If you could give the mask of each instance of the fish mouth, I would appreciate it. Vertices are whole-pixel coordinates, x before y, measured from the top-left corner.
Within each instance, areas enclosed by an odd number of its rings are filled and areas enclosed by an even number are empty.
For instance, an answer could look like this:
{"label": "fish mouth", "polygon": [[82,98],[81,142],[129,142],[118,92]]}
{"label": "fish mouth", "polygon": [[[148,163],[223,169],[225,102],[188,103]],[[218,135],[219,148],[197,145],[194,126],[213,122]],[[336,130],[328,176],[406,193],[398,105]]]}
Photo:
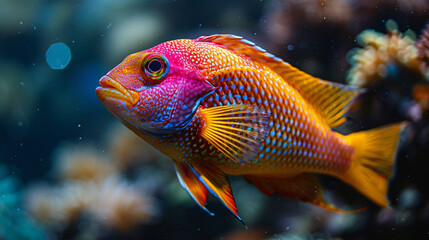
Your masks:
{"label": "fish mouth", "polygon": [[130,105],[134,105],[138,102],[139,98],[139,96],[138,92],[126,89],[125,87],[116,80],[108,76],[103,76],[99,81],[101,87],[97,87],[96,92],[97,95],[100,100],[100,101],[104,102],[107,100],[111,99],[116,100],[120,100],[130,104]]}

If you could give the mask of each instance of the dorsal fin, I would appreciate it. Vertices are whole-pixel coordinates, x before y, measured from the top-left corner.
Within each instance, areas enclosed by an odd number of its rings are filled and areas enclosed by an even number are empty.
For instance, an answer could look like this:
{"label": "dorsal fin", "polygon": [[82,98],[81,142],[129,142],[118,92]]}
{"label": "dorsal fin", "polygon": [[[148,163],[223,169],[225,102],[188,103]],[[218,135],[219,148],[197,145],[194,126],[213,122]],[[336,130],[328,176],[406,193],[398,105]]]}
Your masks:
{"label": "dorsal fin", "polygon": [[270,68],[279,75],[299,92],[303,98],[307,100],[326,122],[331,128],[341,125],[345,120],[345,116],[350,106],[350,104],[362,90],[356,87],[325,81],[305,73],[292,66],[288,63],[268,52],[250,41],[238,36],[230,35],[214,35],[210,36],[204,36],[194,40],[200,42],[210,42],[219,45],[240,55],[245,56]]}

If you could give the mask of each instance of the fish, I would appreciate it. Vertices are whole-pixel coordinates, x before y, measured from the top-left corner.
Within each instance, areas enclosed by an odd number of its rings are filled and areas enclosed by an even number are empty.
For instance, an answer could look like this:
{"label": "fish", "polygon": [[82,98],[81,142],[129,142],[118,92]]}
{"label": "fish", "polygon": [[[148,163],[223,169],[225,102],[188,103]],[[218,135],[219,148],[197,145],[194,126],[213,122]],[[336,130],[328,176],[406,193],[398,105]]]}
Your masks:
{"label": "fish", "polygon": [[345,122],[351,103],[365,90],[355,87],[327,81],[307,74],[243,37],[227,34],[219,34],[193,39],[181,39],[164,42],[152,48],[129,55],[117,66],[100,79],[96,94],[104,106],[126,126],[136,134],[173,160],[179,182],[198,205],[208,213],[214,215],[205,207],[209,193],[217,198],[241,222],[227,175],[241,176],[267,195],[276,194],[316,205],[331,211],[350,213],[363,210],[343,210],[325,201],[322,185],[316,176],[321,174],[332,176],[351,186],[380,207],[388,207],[386,194],[403,123],[392,124],[369,130],[343,135],[332,130]]}

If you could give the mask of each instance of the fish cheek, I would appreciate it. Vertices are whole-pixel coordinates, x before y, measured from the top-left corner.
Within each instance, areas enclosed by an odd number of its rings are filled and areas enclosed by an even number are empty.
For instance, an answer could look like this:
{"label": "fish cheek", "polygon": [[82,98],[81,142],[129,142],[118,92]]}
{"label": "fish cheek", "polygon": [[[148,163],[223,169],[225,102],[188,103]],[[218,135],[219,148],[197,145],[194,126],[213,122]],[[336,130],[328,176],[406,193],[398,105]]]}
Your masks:
{"label": "fish cheek", "polygon": [[157,123],[156,126],[162,127],[166,124],[164,122],[168,121],[172,114],[172,110],[176,107],[177,103],[177,92],[178,90],[176,85],[167,83],[156,87],[143,90],[140,95],[140,100],[136,106],[136,111],[141,115],[141,119],[142,123],[151,124],[152,127],[154,123]]}
{"label": "fish cheek", "polygon": [[179,85],[178,96],[178,103],[171,121],[172,125],[182,125],[192,117],[199,105],[202,100],[207,96],[214,92],[216,88],[206,81],[197,79],[188,79]]}

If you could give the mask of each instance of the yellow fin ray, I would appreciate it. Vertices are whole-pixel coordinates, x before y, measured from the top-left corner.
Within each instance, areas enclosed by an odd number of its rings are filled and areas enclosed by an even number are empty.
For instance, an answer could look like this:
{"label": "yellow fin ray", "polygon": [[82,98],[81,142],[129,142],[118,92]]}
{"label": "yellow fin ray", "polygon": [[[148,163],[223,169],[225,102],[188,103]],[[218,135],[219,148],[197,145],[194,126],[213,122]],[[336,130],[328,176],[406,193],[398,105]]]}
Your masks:
{"label": "yellow fin ray", "polygon": [[251,105],[232,105],[228,106],[221,106],[203,109],[199,109],[199,113],[203,121],[203,127],[200,135],[213,145],[228,158],[236,162],[247,162],[256,157],[263,140],[268,135],[269,127],[269,120],[268,115],[263,108]]}
{"label": "yellow fin ray", "polygon": [[343,181],[351,185],[368,198],[384,208],[388,203],[386,196],[388,185],[388,180],[392,174],[394,159],[401,130],[406,123],[402,123],[359,132],[345,136],[346,141],[355,148],[350,168],[345,174],[339,176]]}

